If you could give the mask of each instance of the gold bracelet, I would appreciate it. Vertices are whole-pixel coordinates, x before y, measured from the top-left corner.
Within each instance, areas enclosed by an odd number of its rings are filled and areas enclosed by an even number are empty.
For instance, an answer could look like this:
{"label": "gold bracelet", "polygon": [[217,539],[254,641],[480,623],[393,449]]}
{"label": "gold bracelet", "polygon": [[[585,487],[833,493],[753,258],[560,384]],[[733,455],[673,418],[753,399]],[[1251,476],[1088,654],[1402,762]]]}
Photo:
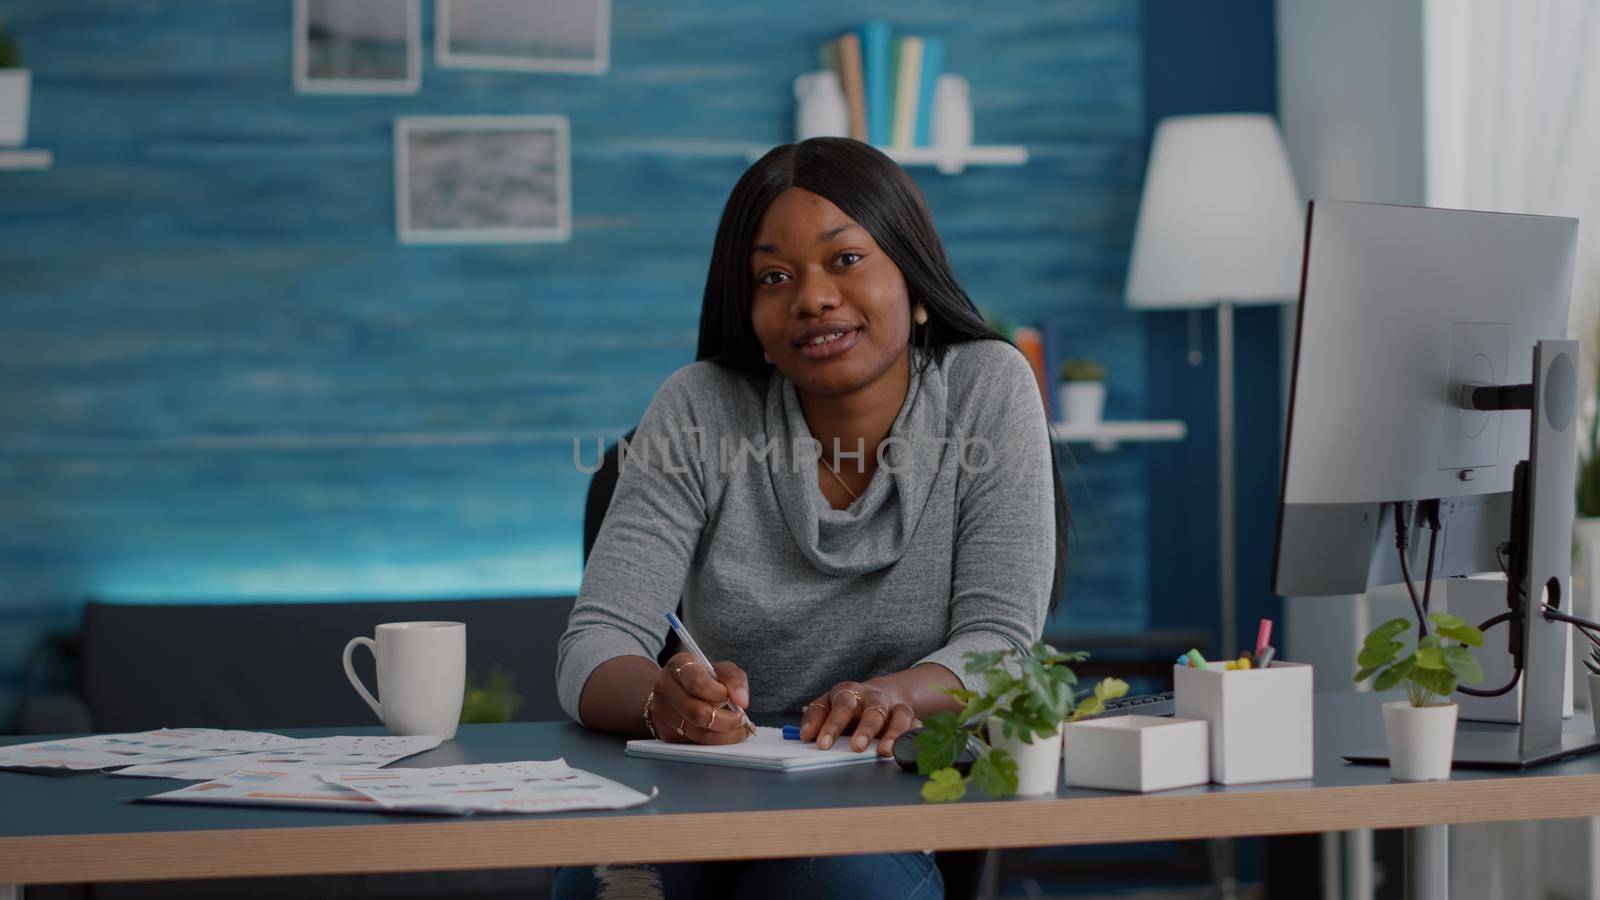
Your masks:
{"label": "gold bracelet", "polygon": [[652,690],[647,696],[643,710],[643,717],[646,728],[651,739],[658,739],[658,737],[653,723],[652,712],[652,708],[655,692]]}

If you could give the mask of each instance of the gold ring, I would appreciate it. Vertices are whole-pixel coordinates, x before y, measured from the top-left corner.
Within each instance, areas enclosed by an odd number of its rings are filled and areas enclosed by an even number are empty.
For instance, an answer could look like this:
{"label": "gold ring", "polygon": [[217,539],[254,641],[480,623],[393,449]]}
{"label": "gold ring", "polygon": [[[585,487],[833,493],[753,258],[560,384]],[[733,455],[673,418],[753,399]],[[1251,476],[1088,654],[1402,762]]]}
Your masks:
{"label": "gold ring", "polygon": [[835,698],[840,694],[850,694],[855,698],[856,704],[859,706],[862,701],[862,696],[857,690],[845,688],[835,692],[830,699],[830,701]]}
{"label": "gold ring", "polygon": [[717,708],[713,707],[711,710],[711,715],[706,728],[710,729],[714,727],[715,718],[717,713]]}
{"label": "gold ring", "polygon": [[685,734],[684,725],[687,724],[687,717],[681,717],[680,725],[676,727],[676,732],[679,736],[683,736]]}
{"label": "gold ring", "polygon": [[888,710],[884,707],[880,705],[867,707],[862,713],[876,711],[883,715],[885,719],[888,718]]}

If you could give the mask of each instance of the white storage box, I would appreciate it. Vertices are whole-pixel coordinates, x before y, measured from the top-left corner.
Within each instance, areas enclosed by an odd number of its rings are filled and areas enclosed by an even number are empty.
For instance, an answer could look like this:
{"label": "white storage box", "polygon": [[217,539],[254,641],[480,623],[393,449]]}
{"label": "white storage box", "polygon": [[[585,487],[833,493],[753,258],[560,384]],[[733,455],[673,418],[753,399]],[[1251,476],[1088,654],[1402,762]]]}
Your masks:
{"label": "white storage box", "polygon": [[1265,669],[1232,670],[1175,666],[1176,715],[1180,718],[1203,719],[1209,723],[1210,773],[1212,782],[1227,784],[1306,779],[1313,776],[1313,668],[1304,664],[1275,662]]}
{"label": "white storage box", "polygon": [[1066,761],[1066,782],[1076,787],[1145,792],[1203,784],[1209,780],[1208,723],[1198,720],[1132,715],[1067,724],[1063,730]]}

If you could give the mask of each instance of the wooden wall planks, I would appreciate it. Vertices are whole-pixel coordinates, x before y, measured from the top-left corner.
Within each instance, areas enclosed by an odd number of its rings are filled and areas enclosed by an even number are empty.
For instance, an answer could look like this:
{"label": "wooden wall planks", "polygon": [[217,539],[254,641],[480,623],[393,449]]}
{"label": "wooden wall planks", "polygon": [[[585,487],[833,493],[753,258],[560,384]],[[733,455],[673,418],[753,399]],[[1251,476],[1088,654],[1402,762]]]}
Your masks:
{"label": "wooden wall planks", "polygon": [[[289,2],[15,0],[6,7],[35,76],[31,143],[56,151],[53,171],[0,174],[0,725],[19,684],[22,655],[43,628],[67,624],[84,596],[136,599],[273,599],[571,593],[578,583],[581,506],[587,478],[572,467],[572,437],[613,436],[633,424],[662,378],[692,357],[709,247],[723,200],[747,163],[735,147],[790,140],[793,76],[813,66],[819,42],[870,16],[948,40],[948,67],[972,80],[979,141],[1028,145],[1030,164],[948,177],[913,169],[973,299],[1017,321],[1062,315],[1081,351],[1109,363],[1113,416],[1144,411],[1142,324],[1119,300],[1142,166],[1140,7],[1136,0],[1026,1],[984,8],[951,1],[810,4],[802,22],[787,4],[614,0],[611,73],[596,77],[439,70],[427,61],[417,97],[296,96],[290,88]],[[513,247],[403,247],[394,240],[390,126],[400,114],[561,113],[572,119],[575,235],[570,243]],[[1144,475],[1136,449],[1103,456],[1087,451],[1063,472],[1074,488],[1079,539],[1064,623],[1076,627],[1136,629],[1144,624]]]}

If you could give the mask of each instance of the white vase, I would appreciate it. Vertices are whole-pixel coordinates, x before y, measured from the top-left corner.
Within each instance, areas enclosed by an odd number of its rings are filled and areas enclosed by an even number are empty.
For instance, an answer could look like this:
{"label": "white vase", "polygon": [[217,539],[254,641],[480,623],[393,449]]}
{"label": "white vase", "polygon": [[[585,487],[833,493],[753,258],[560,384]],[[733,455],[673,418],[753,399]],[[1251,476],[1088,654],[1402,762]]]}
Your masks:
{"label": "white vase", "polygon": [[1400,780],[1417,781],[1444,780],[1450,776],[1458,713],[1457,704],[1415,707],[1405,700],[1385,702],[1382,709],[1392,777]]}
{"label": "white vase", "polygon": [[21,146],[26,143],[31,83],[31,71],[27,69],[0,69],[0,146]]}
{"label": "white vase", "polygon": [[1590,708],[1593,725],[1596,734],[1600,734],[1600,676],[1591,672],[1586,675],[1589,687]]}
{"label": "white vase", "polygon": [[951,73],[940,74],[936,82],[930,136],[936,151],[936,168],[943,174],[957,174],[964,169],[966,154],[973,142],[974,125],[969,82],[962,76]]}
{"label": "white vase", "polygon": [[1101,424],[1107,388],[1103,381],[1071,381],[1060,383],[1058,390],[1060,420],[1072,426],[1091,427]]}
{"label": "white vase", "polygon": [[1054,795],[1059,786],[1062,761],[1062,736],[1059,727],[1054,735],[1042,738],[1037,736],[1030,742],[1024,742],[1005,736],[1002,725],[997,719],[990,719],[988,730],[990,747],[1006,750],[1017,763],[1018,795]]}
{"label": "white vase", "polygon": [[796,140],[801,141],[814,137],[849,137],[849,114],[847,102],[838,74],[830,69],[803,73],[794,80],[794,91],[797,102],[796,115]]}

